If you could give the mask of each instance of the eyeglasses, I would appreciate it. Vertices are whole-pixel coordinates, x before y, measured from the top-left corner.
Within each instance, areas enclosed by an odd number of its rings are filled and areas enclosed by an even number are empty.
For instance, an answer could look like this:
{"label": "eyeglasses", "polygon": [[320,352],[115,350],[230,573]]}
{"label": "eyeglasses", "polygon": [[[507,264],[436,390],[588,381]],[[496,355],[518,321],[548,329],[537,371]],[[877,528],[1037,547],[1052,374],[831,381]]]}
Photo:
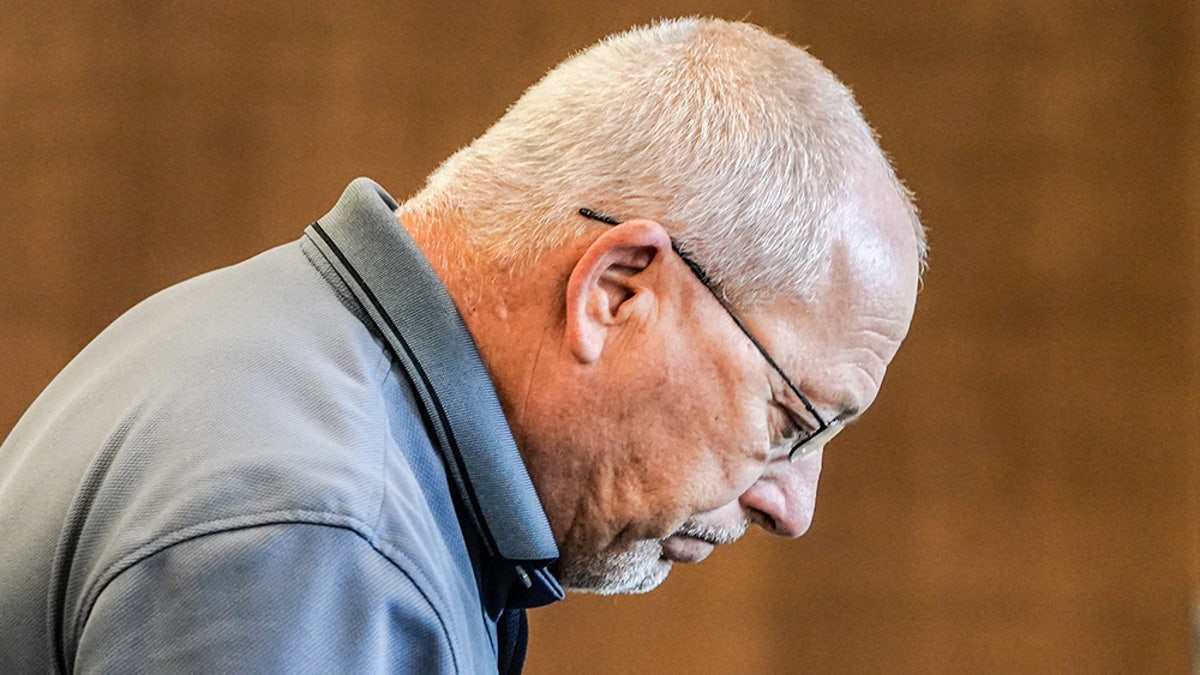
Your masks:
{"label": "eyeglasses", "polygon": [[[716,288],[703,268],[679,247],[677,242],[672,238],[671,247],[696,277],[715,298],[741,331],[782,379],[816,421],[816,428],[806,434],[802,430],[791,442],[791,446],[788,456],[790,461],[794,461],[820,449],[842,430],[843,426],[840,420],[825,421],[809,400],[786,374],[734,310],[726,298]],[[588,208],[580,208],[578,213],[588,219],[614,226],[619,225],[622,221]]]}

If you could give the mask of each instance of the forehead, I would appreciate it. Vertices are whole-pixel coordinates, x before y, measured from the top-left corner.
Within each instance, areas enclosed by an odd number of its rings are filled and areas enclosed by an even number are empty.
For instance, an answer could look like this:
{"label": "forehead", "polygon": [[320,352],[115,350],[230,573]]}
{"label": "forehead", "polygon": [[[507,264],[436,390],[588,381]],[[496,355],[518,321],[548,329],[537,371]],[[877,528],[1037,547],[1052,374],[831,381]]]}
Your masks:
{"label": "forehead", "polygon": [[847,213],[846,226],[830,251],[829,268],[817,287],[813,302],[783,301],[764,312],[776,329],[781,365],[803,381],[804,390],[818,407],[836,415],[846,408],[865,409],[877,395],[885,371],[907,333],[915,305],[919,273],[918,249],[913,220],[899,193],[889,181],[862,189]]}

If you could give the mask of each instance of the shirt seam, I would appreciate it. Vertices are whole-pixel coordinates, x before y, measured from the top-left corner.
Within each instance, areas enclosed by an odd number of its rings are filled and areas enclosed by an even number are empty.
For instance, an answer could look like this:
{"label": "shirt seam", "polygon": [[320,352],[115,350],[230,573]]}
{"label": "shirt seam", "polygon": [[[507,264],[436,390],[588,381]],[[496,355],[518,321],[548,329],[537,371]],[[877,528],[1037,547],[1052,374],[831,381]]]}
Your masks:
{"label": "shirt seam", "polygon": [[451,657],[455,672],[459,672],[458,657],[446,618],[435,601],[434,585],[419,571],[421,567],[395,547],[376,535],[372,528],[358,518],[326,512],[299,510],[283,510],[211,521],[180,529],[153,539],[106,566],[84,596],[84,601],[74,623],[74,636],[80,636],[101,593],[121,574],[154,555],[179,544],[217,534],[274,525],[314,525],[347,530],[357,535],[408,578],[436,616]]}

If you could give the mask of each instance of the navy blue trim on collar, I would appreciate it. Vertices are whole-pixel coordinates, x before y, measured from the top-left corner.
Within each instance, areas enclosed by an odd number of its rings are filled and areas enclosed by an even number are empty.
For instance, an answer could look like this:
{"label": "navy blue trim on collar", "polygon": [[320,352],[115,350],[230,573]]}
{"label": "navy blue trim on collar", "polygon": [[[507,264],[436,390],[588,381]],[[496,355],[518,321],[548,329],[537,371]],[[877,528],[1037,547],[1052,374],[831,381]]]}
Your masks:
{"label": "navy blue trim on collar", "polygon": [[388,344],[410,380],[435,441],[444,456],[451,481],[488,554],[513,562],[530,606],[562,598],[562,590],[552,576],[541,569],[559,556],[552,534],[479,353],[450,296],[428,262],[393,214],[398,204],[375,182],[361,177],[350,184],[332,211],[304,232],[345,283]]}

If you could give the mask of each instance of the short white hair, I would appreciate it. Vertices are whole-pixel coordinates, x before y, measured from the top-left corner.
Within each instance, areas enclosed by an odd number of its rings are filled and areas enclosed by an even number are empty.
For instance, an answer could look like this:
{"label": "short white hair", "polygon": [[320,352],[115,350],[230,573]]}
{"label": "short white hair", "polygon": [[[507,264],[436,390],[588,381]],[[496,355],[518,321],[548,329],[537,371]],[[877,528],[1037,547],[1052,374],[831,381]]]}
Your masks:
{"label": "short white hair", "polygon": [[908,196],[895,176],[849,90],[807,52],[752,25],[712,19],[688,18],[660,22],[614,35],[564,61],[530,89],[483,135],[448,159],[430,176],[424,189],[399,209],[401,219],[459,223],[478,256],[518,270],[598,224],[577,214],[584,206],[621,220],[639,217],[660,221],[678,245],[704,267],[712,281],[731,302],[745,307],[785,295],[808,298],[825,268],[831,243],[837,235],[854,177],[865,170],[887,170],[911,213],[924,258],[924,237]]}

